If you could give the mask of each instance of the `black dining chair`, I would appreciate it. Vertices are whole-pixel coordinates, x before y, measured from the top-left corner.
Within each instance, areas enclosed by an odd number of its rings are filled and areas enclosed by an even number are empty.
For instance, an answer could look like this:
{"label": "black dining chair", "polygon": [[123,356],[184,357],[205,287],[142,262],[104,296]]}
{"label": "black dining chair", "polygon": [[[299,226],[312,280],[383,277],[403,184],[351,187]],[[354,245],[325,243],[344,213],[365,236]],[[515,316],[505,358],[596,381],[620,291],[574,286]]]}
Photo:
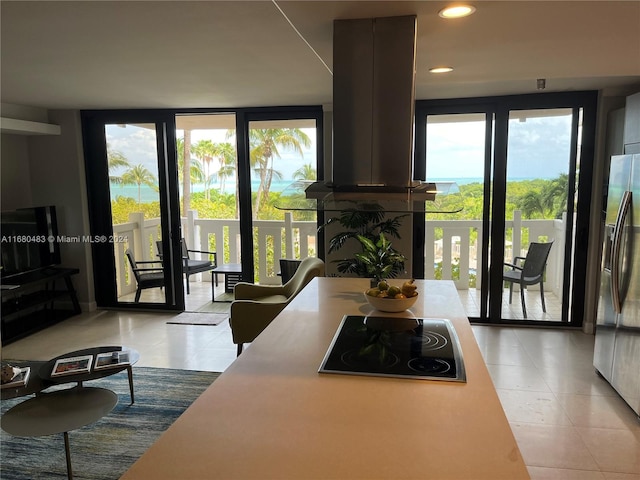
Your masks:
{"label": "black dining chair", "polygon": [[[181,252],[183,267],[183,272],[186,278],[186,286],[187,294],[190,294],[189,276],[194,274],[206,272],[212,270],[217,267],[217,256],[216,252],[208,251],[194,250],[188,249],[184,237],[181,242]],[[156,244],[159,258],[162,259],[163,253],[163,245],[161,240],[155,242]],[[191,258],[191,253],[199,253],[208,255],[206,259],[197,259]],[[218,281],[217,276],[214,275],[215,286],[218,286]]]}
{"label": "black dining chair", "polygon": [[509,283],[509,305],[512,301],[513,285],[517,283],[520,287],[520,294],[524,318],[527,318],[527,313],[524,294],[524,291],[528,285],[540,284],[540,292],[543,312],[546,312],[543,283],[546,264],[553,242],[553,241],[546,243],[531,242],[525,258],[517,255],[512,263],[505,263],[505,266],[512,268],[503,272],[503,280]]}
{"label": "black dining chair", "polygon": [[287,283],[293,276],[300,265],[302,260],[286,259],[280,259],[279,262],[280,268],[280,272],[281,280],[283,285]]}
{"label": "black dining chair", "polygon": [[[135,298],[135,303],[139,302],[142,290],[152,288],[164,287],[164,272],[158,261],[136,261],[133,252],[128,248],[125,252],[131,267],[134,276],[137,283],[137,288]],[[150,266],[154,264],[157,266]]]}

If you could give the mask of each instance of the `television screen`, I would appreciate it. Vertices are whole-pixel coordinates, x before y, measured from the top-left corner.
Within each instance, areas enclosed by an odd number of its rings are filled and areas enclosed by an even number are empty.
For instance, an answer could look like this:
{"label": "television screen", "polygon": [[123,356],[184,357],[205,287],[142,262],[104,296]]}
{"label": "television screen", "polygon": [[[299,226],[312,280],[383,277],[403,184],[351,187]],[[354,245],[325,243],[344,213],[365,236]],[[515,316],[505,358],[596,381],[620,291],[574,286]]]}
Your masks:
{"label": "television screen", "polygon": [[47,206],[22,209],[1,213],[0,235],[2,236],[1,251],[2,271],[2,278],[51,266],[60,264],[60,253],[57,239],[58,235],[56,214],[54,206]]}

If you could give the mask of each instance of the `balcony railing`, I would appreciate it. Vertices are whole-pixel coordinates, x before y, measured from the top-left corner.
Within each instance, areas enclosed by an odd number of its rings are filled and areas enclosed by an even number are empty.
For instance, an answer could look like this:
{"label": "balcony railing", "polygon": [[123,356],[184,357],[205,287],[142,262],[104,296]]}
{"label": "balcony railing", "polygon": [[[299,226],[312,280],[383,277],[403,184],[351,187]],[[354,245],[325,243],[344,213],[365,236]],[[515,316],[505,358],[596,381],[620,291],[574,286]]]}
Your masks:
{"label": "balcony railing", "polygon": [[[439,278],[454,281],[458,289],[481,288],[481,274],[479,267],[482,261],[479,241],[482,237],[482,222],[473,220],[428,220],[426,224],[425,253],[425,279]],[[256,274],[261,284],[276,284],[280,282],[278,275],[280,258],[303,258],[307,256],[317,256],[316,223],[312,221],[294,221],[291,213],[285,213],[284,221],[253,220]],[[515,255],[525,256],[527,250],[522,247],[523,237],[533,241],[544,241],[555,240],[547,265],[545,289],[559,294],[561,290],[564,260],[565,220],[522,220],[520,212],[516,211],[512,220],[506,221],[505,261],[511,261]],[[127,223],[113,226],[114,235],[126,237],[129,241],[114,244],[118,293],[124,295],[135,291],[135,282],[130,274],[124,251],[130,247],[135,253],[136,257],[145,260],[157,260],[156,241],[161,239],[160,218],[145,220],[143,213],[132,213]],[[199,219],[196,211],[189,211],[187,217],[182,219],[182,229],[189,247],[196,250],[207,250],[211,248],[218,252],[218,264],[240,263],[240,238],[239,219]],[[202,281],[210,281],[210,276],[202,276]]]}

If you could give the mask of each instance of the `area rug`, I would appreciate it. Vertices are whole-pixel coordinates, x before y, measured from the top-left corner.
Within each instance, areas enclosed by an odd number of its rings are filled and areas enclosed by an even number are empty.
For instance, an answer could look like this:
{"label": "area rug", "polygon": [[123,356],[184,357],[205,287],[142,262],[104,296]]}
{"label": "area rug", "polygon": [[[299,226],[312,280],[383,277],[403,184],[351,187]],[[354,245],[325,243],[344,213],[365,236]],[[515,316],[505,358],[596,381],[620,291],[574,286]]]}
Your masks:
{"label": "area rug", "polygon": [[228,319],[230,315],[223,313],[212,313],[190,312],[183,312],[167,321],[167,324],[197,325],[208,325],[213,326],[218,325]]}
{"label": "area rug", "polygon": [[[118,403],[112,412],[95,423],[69,433],[71,459],[74,478],[78,480],[113,480],[119,478],[221,373],[139,367],[133,367],[135,403],[131,405],[126,371],[101,379],[87,382],[86,386],[108,388],[118,394]],[[29,438],[14,437],[1,430],[0,435],[1,450],[0,477],[4,480],[67,479],[63,434]],[[28,398],[24,397],[10,400],[3,400],[0,408],[2,415],[11,407]]]}
{"label": "area rug", "polygon": [[233,299],[233,293],[225,293],[217,296],[215,302],[208,302],[197,309],[197,312],[202,313],[208,312],[219,313],[228,313],[230,310],[230,306]]}

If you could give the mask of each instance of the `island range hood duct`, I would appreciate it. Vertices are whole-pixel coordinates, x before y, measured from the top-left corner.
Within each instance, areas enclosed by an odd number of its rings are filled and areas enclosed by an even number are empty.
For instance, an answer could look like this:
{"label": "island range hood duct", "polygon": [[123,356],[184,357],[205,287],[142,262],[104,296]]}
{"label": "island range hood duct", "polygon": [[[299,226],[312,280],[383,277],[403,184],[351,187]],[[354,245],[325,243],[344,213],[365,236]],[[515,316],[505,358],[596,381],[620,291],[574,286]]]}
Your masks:
{"label": "island range hood duct", "polygon": [[415,92],[415,64],[417,17],[407,16],[361,19],[335,20],[333,42],[333,179],[325,182],[315,182],[305,189],[306,197],[321,200],[346,200],[379,199],[422,201],[433,199],[436,185],[414,181],[412,169]]}

